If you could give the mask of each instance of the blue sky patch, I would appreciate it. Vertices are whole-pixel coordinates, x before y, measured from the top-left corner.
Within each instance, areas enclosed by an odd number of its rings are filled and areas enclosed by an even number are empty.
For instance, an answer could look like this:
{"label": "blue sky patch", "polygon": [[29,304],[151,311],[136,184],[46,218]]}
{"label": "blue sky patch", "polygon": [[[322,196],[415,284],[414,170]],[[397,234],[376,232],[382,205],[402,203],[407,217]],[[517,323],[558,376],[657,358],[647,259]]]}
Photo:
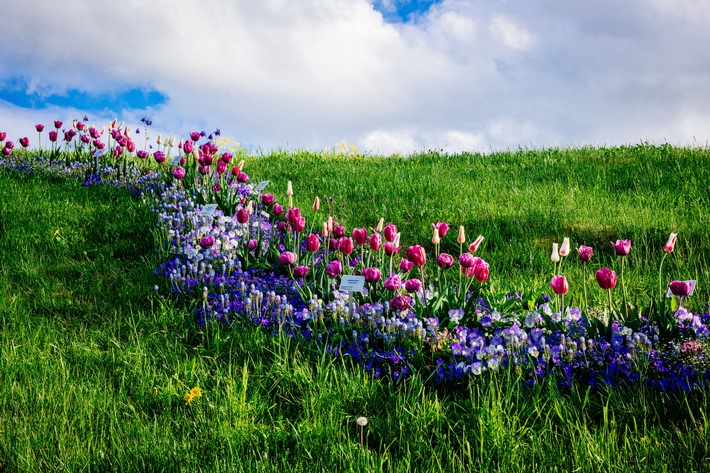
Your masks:
{"label": "blue sky patch", "polygon": [[19,107],[40,110],[52,106],[74,108],[91,112],[109,112],[117,114],[125,110],[143,110],[150,107],[158,106],[166,102],[168,97],[157,90],[140,87],[128,87],[124,89],[100,92],[88,92],[77,89],[69,89],[65,93],[48,95],[35,92],[27,93],[28,87],[26,82],[22,79],[15,78],[3,83],[0,89],[0,99],[11,103]]}
{"label": "blue sky patch", "polygon": [[404,23],[409,22],[426,13],[433,4],[440,3],[441,0],[374,0],[373,4],[373,8],[382,14],[386,22],[393,23]]}

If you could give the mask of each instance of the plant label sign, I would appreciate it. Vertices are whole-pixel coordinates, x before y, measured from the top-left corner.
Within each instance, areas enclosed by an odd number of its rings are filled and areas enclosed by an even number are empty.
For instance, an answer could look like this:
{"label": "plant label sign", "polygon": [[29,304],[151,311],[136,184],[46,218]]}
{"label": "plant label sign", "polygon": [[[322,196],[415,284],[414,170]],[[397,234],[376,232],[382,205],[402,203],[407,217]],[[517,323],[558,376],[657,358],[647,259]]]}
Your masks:
{"label": "plant label sign", "polygon": [[180,160],[181,160],[181,156],[180,155],[175,155],[171,161],[171,165],[175,165],[179,164]]}
{"label": "plant label sign", "polygon": [[269,181],[261,181],[254,189],[255,192],[260,192],[264,190],[266,186],[271,182]]}
{"label": "plant label sign", "polygon": [[202,209],[199,215],[205,217],[211,217],[214,213],[217,208],[217,204],[206,204]]}
{"label": "plant label sign", "polygon": [[365,280],[364,276],[342,276],[341,282],[339,287],[339,291],[358,292],[362,292],[364,287]]}
{"label": "plant label sign", "polygon": [[106,151],[105,147],[104,149],[97,149],[94,153],[94,157],[99,157],[103,156],[106,152]]}
{"label": "plant label sign", "polygon": [[[684,282],[690,283],[691,287],[689,294],[688,293],[689,296],[693,294],[696,284],[696,280],[690,280]],[[666,296],[667,297],[674,297],[674,296],[669,286]]]}

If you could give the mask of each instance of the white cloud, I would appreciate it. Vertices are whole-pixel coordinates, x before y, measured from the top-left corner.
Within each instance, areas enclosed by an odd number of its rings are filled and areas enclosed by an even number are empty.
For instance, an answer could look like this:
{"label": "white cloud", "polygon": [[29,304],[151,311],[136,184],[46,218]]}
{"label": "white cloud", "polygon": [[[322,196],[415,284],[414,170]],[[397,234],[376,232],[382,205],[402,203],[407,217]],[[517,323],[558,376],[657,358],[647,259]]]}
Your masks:
{"label": "white cloud", "polygon": [[[630,2],[603,0],[589,4],[563,0],[488,2],[444,0],[414,23],[388,24],[368,0],[263,0],[258,2],[218,0],[174,2],[126,0],[121,5],[87,0],[25,0],[4,6],[6,21],[0,40],[0,81],[19,76],[27,78],[30,91],[54,95],[70,89],[108,91],[127,86],[151,86],[168,95],[168,102],[149,113],[157,128],[184,135],[191,130],[221,128],[227,135],[258,148],[291,147],[322,149],[344,139],[362,149],[408,152],[424,149],[488,149],[594,143],[615,144],[664,139],[678,143],[705,143],[710,117],[710,58],[705,51],[710,35],[706,19],[710,18],[710,0]],[[26,123],[75,118],[85,112],[59,109],[28,111],[0,103],[0,129],[29,136],[34,129],[20,130]],[[139,111],[121,118],[138,120],[144,113]]]}

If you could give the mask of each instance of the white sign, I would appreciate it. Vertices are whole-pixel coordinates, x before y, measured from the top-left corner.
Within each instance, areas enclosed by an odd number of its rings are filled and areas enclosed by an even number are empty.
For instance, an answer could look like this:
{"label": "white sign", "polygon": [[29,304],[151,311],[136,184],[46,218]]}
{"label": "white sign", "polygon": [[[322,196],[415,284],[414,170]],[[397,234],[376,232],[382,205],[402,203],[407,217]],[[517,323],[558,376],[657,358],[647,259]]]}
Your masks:
{"label": "white sign", "polygon": [[171,165],[175,165],[179,164],[180,161],[182,157],[178,154],[179,155],[174,156],[172,160],[171,161]]}
{"label": "white sign", "polygon": [[339,291],[362,292],[364,287],[365,280],[364,276],[342,276],[341,282],[339,287]]}
{"label": "white sign", "polygon": [[[689,296],[693,294],[696,284],[696,280],[689,280],[691,281],[686,281],[684,282],[689,282],[691,285],[691,289],[688,295],[690,295]],[[670,288],[669,286],[666,297],[674,297]]]}
{"label": "white sign", "polygon": [[97,149],[94,153],[94,157],[99,157],[103,156],[106,152],[106,151],[105,147],[104,149]]}
{"label": "white sign", "polygon": [[265,188],[269,183],[271,181],[261,181],[254,189],[255,192],[260,192],[265,189]]}
{"label": "white sign", "polygon": [[199,215],[205,217],[211,217],[214,213],[217,208],[217,204],[208,204],[203,207]]}

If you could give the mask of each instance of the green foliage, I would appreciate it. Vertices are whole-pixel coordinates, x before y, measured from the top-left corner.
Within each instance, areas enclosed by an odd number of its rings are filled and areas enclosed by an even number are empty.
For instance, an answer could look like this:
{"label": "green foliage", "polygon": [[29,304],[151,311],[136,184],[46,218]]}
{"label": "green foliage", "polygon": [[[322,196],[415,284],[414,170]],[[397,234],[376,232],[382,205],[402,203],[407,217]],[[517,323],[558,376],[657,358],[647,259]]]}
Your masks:
{"label": "green foliage", "polygon": [[[124,192],[105,186],[84,188],[74,181],[0,174],[0,471],[542,471],[709,471],[710,446],[707,390],[684,394],[668,394],[632,387],[591,393],[582,386],[561,393],[553,384],[528,387],[516,382],[515,372],[505,372],[460,386],[434,387],[416,376],[397,387],[377,381],[349,361],[328,356],[310,344],[273,336],[248,325],[228,328],[210,324],[200,329],[188,314],[155,292],[153,270],[161,259],[152,240],[153,217],[145,207]],[[679,245],[666,262],[665,273],[705,280],[708,243],[702,237],[707,221],[707,157],[705,151],[643,146],[637,148],[527,151],[486,156],[425,154],[408,158],[328,158],[304,154],[276,155],[248,161],[246,171],[271,178],[273,189],[284,189],[287,179],[293,179],[297,202],[307,210],[314,195],[331,195],[346,204],[341,220],[349,226],[373,226],[381,216],[398,223],[407,242],[423,242],[431,239],[430,222],[445,221],[466,226],[469,237],[482,232],[487,238],[479,252],[490,262],[497,288],[518,287],[529,297],[537,297],[550,272],[548,244],[568,234],[575,243],[592,245],[604,264],[615,265],[607,241],[622,236],[634,241],[626,276],[630,294],[647,283],[656,292],[658,250],[670,231],[679,231]],[[355,418],[367,416],[363,445]],[[184,396],[197,386],[203,394],[187,403]],[[708,300],[700,282],[698,301]],[[500,299],[499,304],[529,303]],[[575,274],[576,263],[565,270]]]}

